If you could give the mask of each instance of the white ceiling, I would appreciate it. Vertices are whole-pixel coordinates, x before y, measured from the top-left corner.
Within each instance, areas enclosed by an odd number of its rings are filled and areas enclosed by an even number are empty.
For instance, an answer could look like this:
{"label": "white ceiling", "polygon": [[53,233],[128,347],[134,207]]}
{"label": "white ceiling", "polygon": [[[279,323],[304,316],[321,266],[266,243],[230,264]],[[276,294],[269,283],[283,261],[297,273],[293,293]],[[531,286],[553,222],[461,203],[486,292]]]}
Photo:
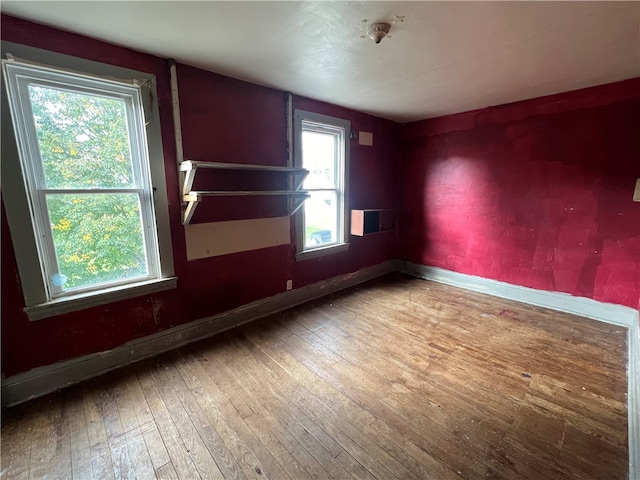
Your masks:
{"label": "white ceiling", "polygon": [[[219,73],[404,122],[531,98],[640,76],[640,2],[405,2],[399,1],[339,2],[317,1],[292,2],[84,1],[2,1],[2,12],[136,49]],[[404,22],[394,26],[390,36],[377,45],[369,38],[361,38],[370,22],[391,20],[396,15],[404,15]]]}

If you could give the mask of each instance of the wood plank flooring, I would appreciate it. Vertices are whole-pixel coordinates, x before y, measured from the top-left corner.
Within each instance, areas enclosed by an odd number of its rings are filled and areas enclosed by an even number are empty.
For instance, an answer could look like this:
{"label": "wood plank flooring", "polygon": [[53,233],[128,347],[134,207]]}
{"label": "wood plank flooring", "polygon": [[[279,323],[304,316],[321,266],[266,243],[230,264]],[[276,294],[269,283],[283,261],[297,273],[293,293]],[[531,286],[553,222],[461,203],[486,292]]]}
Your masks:
{"label": "wood plank flooring", "polygon": [[253,323],[3,412],[1,474],[2,479],[333,479],[565,479],[627,479],[626,330],[618,327],[395,274]]}

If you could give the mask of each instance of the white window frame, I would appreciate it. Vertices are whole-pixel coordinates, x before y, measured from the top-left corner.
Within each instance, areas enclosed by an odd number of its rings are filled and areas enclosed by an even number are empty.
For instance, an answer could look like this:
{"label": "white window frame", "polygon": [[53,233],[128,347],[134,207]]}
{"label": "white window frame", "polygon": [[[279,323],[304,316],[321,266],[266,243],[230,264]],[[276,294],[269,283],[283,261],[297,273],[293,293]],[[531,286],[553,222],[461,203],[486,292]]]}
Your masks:
{"label": "white window frame", "polygon": [[[3,79],[7,88],[2,90],[2,155],[3,197],[14,245],[28,316],[34,320],[175,287],[167,200],[157,104],[149,100],[155,96],[155,78],[151,75],[3,42]],[[30,84],[66,89],[73,92],[94,94],[123,100],[126,106],[134,174],[133,188],[113,189],[47,189],[44,185],[44,177],[28,91]],[[55,251],[45,198],[47,193],[135,193],[139,197],[148,270],[148,275],[65,291],[48,280],[57,269]],[[19,56],[21,60],[5,59],[6,53]],[[144,101],[142,84],[151,96]]]}
{"label": "white window frame", "polygon": [[296,226],[297,260],[304,260],[345,251],[349,249],[347,220],[348,204],[348,187],[349,159],[350,155],[349,142],[351,127],[348,120],[296,109],[294,115],[294,161],[296,167],[303,167],[302,132],[309,131],[338,135],[340,146],[340,152],[336,159],[336,184],[334,189],[305,189],[310,192],[317,191],[335,191],[338,205],[336,242],[326,245],[306,246],[305,237],[305,218],[304,207],[299,209],[296,215]]}

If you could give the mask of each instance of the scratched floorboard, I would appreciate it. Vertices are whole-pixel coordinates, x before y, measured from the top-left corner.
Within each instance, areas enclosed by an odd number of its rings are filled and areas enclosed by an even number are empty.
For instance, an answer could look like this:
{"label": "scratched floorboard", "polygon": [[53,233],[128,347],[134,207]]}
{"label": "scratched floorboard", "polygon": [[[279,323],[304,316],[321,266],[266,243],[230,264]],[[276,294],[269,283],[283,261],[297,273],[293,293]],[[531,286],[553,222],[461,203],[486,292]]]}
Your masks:
{"label": "scratched floorboard", "polygon": [[345,291],[137,364],[3,412],[1,479],[59,478],[64,479],[144,478],[295,479],[561,479],[610,480],[627,478],[626,330],[590,320],[396,275]]}

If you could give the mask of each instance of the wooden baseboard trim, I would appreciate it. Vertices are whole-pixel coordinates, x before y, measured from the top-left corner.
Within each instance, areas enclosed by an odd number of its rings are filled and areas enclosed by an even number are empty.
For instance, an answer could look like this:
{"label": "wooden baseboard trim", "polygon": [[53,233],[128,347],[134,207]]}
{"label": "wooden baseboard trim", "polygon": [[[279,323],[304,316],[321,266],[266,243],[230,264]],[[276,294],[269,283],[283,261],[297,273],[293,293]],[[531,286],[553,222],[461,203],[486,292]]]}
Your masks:
{"label": "wooden baseboard trim", "polygon": [[450,271],[439,268],[416,264],[404,261],[404,267],[400,267],[399,271],[418,277],[490,295],[586,317],[628,328],[628,355],[627,376],[628,388],[627,405],[628,413],[629,479],[640,479],[640,415],[636,414],[640,411],[640,323],[639,312],[633,308],[600,302],[588,298],[576,297],[564,293],[543,291]]}
{"label": "wooden baseboard trim", "polygon": [[33,398],[44,395],[81,381],[193,342],[204,339],[226,330],[367,281],[398,270],[400,265],[395,261],[390,261],[350,273],[341,275],[297,289],[280,293],[214,316],[204,318],[138,339],[111,350],[100,352],[38,368],[2,380],[2,405],[6,407],[18,404]]}

